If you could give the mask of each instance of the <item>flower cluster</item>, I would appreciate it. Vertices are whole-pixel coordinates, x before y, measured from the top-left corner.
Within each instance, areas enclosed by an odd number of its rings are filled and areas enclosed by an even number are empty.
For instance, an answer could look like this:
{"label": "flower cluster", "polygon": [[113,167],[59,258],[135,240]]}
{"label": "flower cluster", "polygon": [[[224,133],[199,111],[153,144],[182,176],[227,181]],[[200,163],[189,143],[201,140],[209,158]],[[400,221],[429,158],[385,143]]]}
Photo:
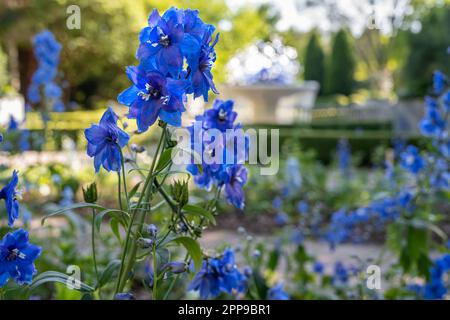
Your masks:
{"label": "flower cluster", "polygon": [[[31,282],[33,276],[36,272],[34,264],[35,259],[41,254],[41,248],[29,243],[28,238],[28,232],[23,229],[18,229],[5,235],[0,242],[0,287],[4,286],[11,277],[20,285]],[[14,171],[10,182],[0,190],[0,199],[5,200],[6,208],[8,215],[8,224],[11,228],[19,215],[19,205],[17,199],[17,193],[18,175],[17,171]]]}
{"label": "flower cluster", "polygon": [[433,265],[430,270],[430,279],[425,285],[413,284],[409,285],[408,288],[409,290],[415,292],[419,296],[425,299],[435,300],[438,299],[443,299],[446,294],[447,294],[448,290],[447,286],[445,282],[445,276],[450,270],[450,254],[445,254],[435,260]]}
{"label": "flower cluster", "polygon": [[[234,124],[237,114],[233,110],[233,101],[223,101],[219,99],[215,100],[212,108],[208,110],[201,116],[197,116],[194,124],[188,128],[191,134],[192,151],[200,150],[202,157],[201,169],[195,164],[191,164],[187,166],[187,170],[194,176],[194,180],[197,185],[208,190],[210,190],[213,185],[219,188],[224,187],[225,197],[229,203],[240,209],[244,208],[245,200],[245,196],[242,188],[247,181],[247,170],[243,164],[247,156],[248,141],[239,124]],[[212,141],[205,141],[204,137],[208,136],[208,132],[213,132],[217,134]],[[235,145],[235,136],[230,137],[227,133],[231,131],[236,134],[237,142]]]}
{"label": "flower cluster", "polygon": [[389,197],[374,201],[367,206],[351,211],[347,211],[342,209],[332,214],[329,226],[325,230],[324,237],[332,249],[338,244],[350,240],[354,242],[359,242],[365,240],[369,235],[367,228],[371,226],[380,229],[387,223],[395,220],[400,216],[402,209],[410,209],[412,197],[412,193],[408,192],[402,192],[398,197]]}
{"label": "flower cluster", "polygon": [[182,10],[171,7],[161,17],[156,9],[149,15],[148,26],[142,29],[139,36],[140,45],[137,51],[137,57],[140,61],[139,66],[127,67],[127,74],[133,85],[121,93],[118,97],[119,102],[129,107],[128,119],[136,119],[139,131],[145,132],[158,118],[167,123],[174,126],[181,126],[181,115],[185,110],[186,94],[193,94],[195,98],[202,96],[207,101],[209,89],[217,93],[213,80],[211,69],[216,59],[215,46],[218,40],[218,35],[213,40],[214,26],[205,23],[199,18],[197,10]]}
{"label": "flower cluster", "polygon": [[64,110],[64,105],[61,99],[62,95],[62,90],[55,80],[57,76],[60,53],[62,46],[55,38],[53,34],[48,30],[44,30],[38,34],[33,38],[33,45],[35,57],[38,63],[38,68],[33,75],[30,86],[28,87],[27,96],[28,99],[31,104],[36,104],[42,102],[41,89],[46,99],[45,103],[46,103],[55,111],[59,112]]}
{"label": "flower cluster", "polygon": [[222,292],[230,294],[243,294],[247,288],[247,276],[239,271],[236,266],[234,254],[233,250],[227,248],[223,253],[221,258],[212,258],[204,260],[200,271],[197,273],[189,286],[188,290],[199,291],[200,297],[202,299],[206,299],[209,297],[215,298]]}
{"label": "flower cluster", "polygon": [[[425,101],[426,111],[424,117],[419,124],[419,128],[424,136],[432,139],[434,149],[426,153],[421,153],[416,146],[408,145],[401,151],[397,150],[400,162],[400,167],[414,179],[408,180],[410,184],[401,186],[402,190],[390,196],[374,201],[366,207],[349,212],[341,210],[333,214],[330,225],[325,233],[325,237],[332,247],[341,242],[351,239],[355,241],[361,240],[361,228],[373,224],[377,227],[382,227],[385,223],[395,221],[403,213],[410,215],[415,207],[414,200],[423,192],[428,192],[419,187],[425,185],[431,186],[429,192],[444,190],[450,190],[450,169],[449,165],[450,151],[450,142],[446,119],[447,119],[450,111],[450,91],[447,87],[445,75],[436,71],[433,80],[433,96],[426,97]],[[393,168],[388,164],[388,178],[392,178]]]}
{"label": "flower cluster", "polygon": [[7,138],[4,143],[2,149],[6,151],[15,151],[13,150],[25,151],[30,149],[30,132],[26,129],[20,129],[19,124],[11,114],[8,124],[7,131]]}
{"label": "flower cluster", "polygon": [[338,163],[339,169],[343,176],[348,177],[350,172],[351,162],[351,152],[350,145],[347,139],[340,139],[337,146],[337,153]]}

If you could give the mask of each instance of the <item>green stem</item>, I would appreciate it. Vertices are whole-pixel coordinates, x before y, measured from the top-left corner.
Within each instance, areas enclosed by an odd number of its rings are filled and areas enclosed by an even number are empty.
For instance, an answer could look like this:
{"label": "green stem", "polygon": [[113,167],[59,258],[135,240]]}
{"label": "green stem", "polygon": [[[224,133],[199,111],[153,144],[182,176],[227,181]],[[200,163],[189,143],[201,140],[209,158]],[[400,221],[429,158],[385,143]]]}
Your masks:
{"label": "green stem", "polygon": [[121,179],[120,172],[118,172],[118,199],[120,210],[124,211],[123,210],[122,202],[121,191]]}
{"label": "green stem", "polygon": [[128,196],[127,186],[126,181],[126,177],[124,161],[124,157],[121,149],[120,148],[121,160],[122,176],[124,191],[126,199],[127,207],[128,212],[129,210],[129,202],[130,200]]}
{"label": "green stem", "polygon": [[[207,205],[206,209],[208,210],[212,210],[212,209],[216,204],[220,196],[222,189],[221,187],[216,190],[216,191],[214,199]],[[179,278],[181,274],[177,274],[177,276],[173,278],[165,294],[163,299],[166,300],[176,282]],[[187,264],[189,259],[189,255],[187,252],[184,260]],[[201,229],[203,222],[204,224],[204,218],[202,218],[199,226]],[[192,237],[197,238],[195,235]]]}
{"label": "green stem", "polygon": [[96,214],[95,209],[92,209],[92,220],[91,235],[92,251],[93,257],[93,261],[95,272],[97,282],[97,286],[99,283],[99,275],[98,270],[96,257],[95,242],[95,216]]}
{"label": "green stem", "polygon": [[154,277],[154,281],[152,290],[153,296],[153,300],[157,300],[157,284],[158,280],[157,265],[156,249],[156,245],[154,242],[153,247],[153,261]]}
{"label": "green stem", "polygon": [[[126,284],[127,276],[131,270],[133,268],[137,251],[137,238],[132,242],[128,261],[125,262],[133,230],[133,226],[137,216],[140,212],[140,207],[145,196],[145,203],[147,204],[150,196],[153,183],[153,174],[156,163],[165,135],[166,130],[164,125],[159,141],[155,154],[152,160],[151,166],[147,176],[140,196],[131,216],[131,220],[128,226],[124,248],[122,253],[121,262],[116,289],[116,294],[122,291]],[[140,216],[134,235],[136,236],[141,233],[142,227],[144,223],[146,212],[144,211]]]}

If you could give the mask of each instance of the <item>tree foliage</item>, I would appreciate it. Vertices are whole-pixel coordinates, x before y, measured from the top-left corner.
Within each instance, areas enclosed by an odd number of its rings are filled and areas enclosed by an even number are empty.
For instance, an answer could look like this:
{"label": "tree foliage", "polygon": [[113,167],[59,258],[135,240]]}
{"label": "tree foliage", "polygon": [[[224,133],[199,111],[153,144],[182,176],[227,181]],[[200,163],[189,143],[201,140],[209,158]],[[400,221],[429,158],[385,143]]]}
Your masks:
{"label": "tree foliage", "polygon": [[331,94],[338,94],[349,95],[352,93],[354,82],[355,60],[352,51],[348,36],[345,30],[341,29],[336,35],[333,42],[327,77],[327,84],[328,88],[327,92]]}
{"label": "tree foliage", "polygon": [[443,7],[433,7],[424,15],[421,21],[421,29],[418,33],[409,32],[407,36],[407,40],[409,51],[403,71],[403,84],[405,88],[404,95],[416,97],[422,96],[426,93],[429,86],[429,80],[433,72],[438,69],[448,74],[450,71],[449,57],[447,51],[450,44],[450,7],[445,6]]}
{"label": "tree foliage", "polygon": [[318,82],[322,89],[324,84],[325,70],[325,58],[324,53],[321,46],[318,34],[315,32],[311,34],[306,50],[304,61],[304,80],[313,80]]}

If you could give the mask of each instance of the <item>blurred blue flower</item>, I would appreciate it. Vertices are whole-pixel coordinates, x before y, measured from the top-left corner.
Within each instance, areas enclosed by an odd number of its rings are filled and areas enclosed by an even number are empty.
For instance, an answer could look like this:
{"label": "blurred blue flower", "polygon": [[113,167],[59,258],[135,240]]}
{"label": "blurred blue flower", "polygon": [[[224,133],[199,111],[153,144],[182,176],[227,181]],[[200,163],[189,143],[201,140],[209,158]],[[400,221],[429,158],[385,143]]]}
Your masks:
{"label": "blurred blue flower", "polygon": [[286,213],[282,212],[278,212],[274,217],[274,221],[277,226],[282,226],[286,225],[289,220],[289,216]]}
{"label": "blurred blue flower", "polygon": [[347,268],[342,264],[343,263],[339,261],[335,263],[334,270],[333,279],[333,283],[342,284],[346,284],[348,281],[349,277]]}
{"label": "blurred blue flower", "polygon": [[338,165],[340,170],[343,175],[347,176],[349,173],[350,168],[351,164],[351,157],[350,144],[349,144],[347,139],[340,139],[338,143],[337,149],[338,159]]}
{"label": "blurred blue flower", "polygon": [[309,209],[309,206],[307,202],[303,200],[302,200],[298,202],[296,208],[298,213],[300,213],[304,215],[308,213]]}
{"label": "blurred blue flower", "polygon": [[202,299],[206,299],[209,297],[217,297],[221,292],[225,292],[229,294],[238,293],[243,293],[247,287],[246,283],[248,278],[238,270],[235,263],[234,252],[230,249],[226,249],[221,259],[215,258],[204,260],[201,269],[194,277],[188,288],[190,290],[199,291],[200,297]]}
{"label": "blurred blue flower", "polygon": [[426,107],[424,118],[420,121],[419,126],[421,132],[424,136],[437,138],[441,136],[444,129],[445,129],[446,124],[441,114],[437,103],[434,99],[430,97],[426,97],[425,101]]}
{"label": "blurred blue flower", "polygon": [[420,155],[418,150],[415,146],[409,145],[406,149],[401,155],[401,166],[406,170],[414,174],[418,173],[425,167],[425,163],[423,159]]}
{"label": "blurred blue flower", "polygon": [[313,271],[318,274],[323,274],[324,270],[324,265],[319,261],[315,261],[313,267]]}
{"label": "blurred blue flower", "polygon": [[445,75],[440,71],[435,71],[433,74],[433,88],[435,93],[437,94],[441,94],[445,87],[446,79]]}
{"label": "blurred blue flower", "polygon": [[13,226],[14,222],[19,216],[19,203],[17,200],[17,193],[16,189],[18,184],[18,172],[14,169],[10,182],[4,187],[0,191],[0,199],[5,199],[6,208],[8,215],[8,224],[11,228]]}
{"label": "blurred blue flower", "polygon": [[111,108],[108,108],[103,115],[98,125],[94,124],[89,128],[85,130],[85,136],[88,142],[87,149],[87,153],[90,157],[94,157],[94,164],[95,170],[97,173],[102,165],[107,171],[114,171],[119,172],[121,168],[122,155],[121,154],[121,148],[127,144],[129,140],[129,135],[118,127],[117,124],[118,117]]}
{"label": "blurred blue flower", "polygon": [[269,289],[268,294],[268,300],[289,300],[290,298],[288,294],[288,293],[285,292],[283,287],[283,283],[279,282],[281,283],[277,283],[276,285]]}
{"label": "blurred blue flower", "polygon": [[65,108],[63,102],[61,101],[62,91],[61,87],[54,82],[57,75],[60,53],[62,47],[51,32],[47,30],[44,30],[33,37],[33,46],[35,58],[38,62],[38,68],[32,76],[31,83],[27,90],[27,97],[30,103],[35,104],[41,102],[41,97],[40,86],[43,86],[43,94],[47,99],[46,103],[55,111],[63,111]]}
{"label": "blurred blue flower", "polygon": [[282,201],[281,197],[277,197],[279,196],[276,197],[272,200],[272,204],[273,208],[278,209],[276,210],[281,209],[282,205],[283,205],[283,201]]}
{"label": "blurred blue flower", "polygon": [[16,231],[6,234],[0,242],[0,287],[4,286],[10,278],[13,278],[19,285],[31,283],[33,277],[36,272],[34,261],[41,253],[41,248],[29,243],[27,230],[19,229]]}

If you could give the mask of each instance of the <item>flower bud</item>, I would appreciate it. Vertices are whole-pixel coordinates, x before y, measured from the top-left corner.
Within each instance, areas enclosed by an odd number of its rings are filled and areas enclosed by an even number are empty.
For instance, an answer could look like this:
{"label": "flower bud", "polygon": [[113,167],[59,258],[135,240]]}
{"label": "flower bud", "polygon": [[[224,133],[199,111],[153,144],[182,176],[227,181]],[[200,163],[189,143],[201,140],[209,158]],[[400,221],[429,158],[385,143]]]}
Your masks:
{"label": "flower bud", "polygon": [[131,149],[133,152],[140,153],[144,152],[146,150],[144,146],[140,146],[136,144],[132,144],[131,147]]}
{"label": "flower bud", "polygon": [[86,189],[82,188],[84,200],[87,203],[96,203],[98,198],[97,193],[97,189],[96,184],[95,182],[89,185],[88,185]]}
{"label": "flower bud", "polygon": [[152,239],[144,238],[139,238],[137,241],[139,246],[144,249],[146,249],[152,247],[154,242]]}
{"label": "flower bud", "polygon": [[163,269],[167,268],[171,272],[177,274],[183,273],[187,270],[186,265],[184,262],[178,262],[174,261],[176,262],[170,262],[164,265]]}
{"label": "flower bud", "polygon": [[147,226],[147,230],[146,230],[149,235],[153,238],[156,238],[158,232],[158,228],[153,224],[151,224]]}
{"label": "flower bud", "polygon": [[131,293],[117,293],[115,297],[115,300],[135,300],[135,298],[133,294]]}
{"label": "flower bud", "polygon": [[188,203],[189,197],[188,185],[187,181],[174,181],[176,182],[172,185],[171,186],[171,194],[173,199],[182,207]]}

